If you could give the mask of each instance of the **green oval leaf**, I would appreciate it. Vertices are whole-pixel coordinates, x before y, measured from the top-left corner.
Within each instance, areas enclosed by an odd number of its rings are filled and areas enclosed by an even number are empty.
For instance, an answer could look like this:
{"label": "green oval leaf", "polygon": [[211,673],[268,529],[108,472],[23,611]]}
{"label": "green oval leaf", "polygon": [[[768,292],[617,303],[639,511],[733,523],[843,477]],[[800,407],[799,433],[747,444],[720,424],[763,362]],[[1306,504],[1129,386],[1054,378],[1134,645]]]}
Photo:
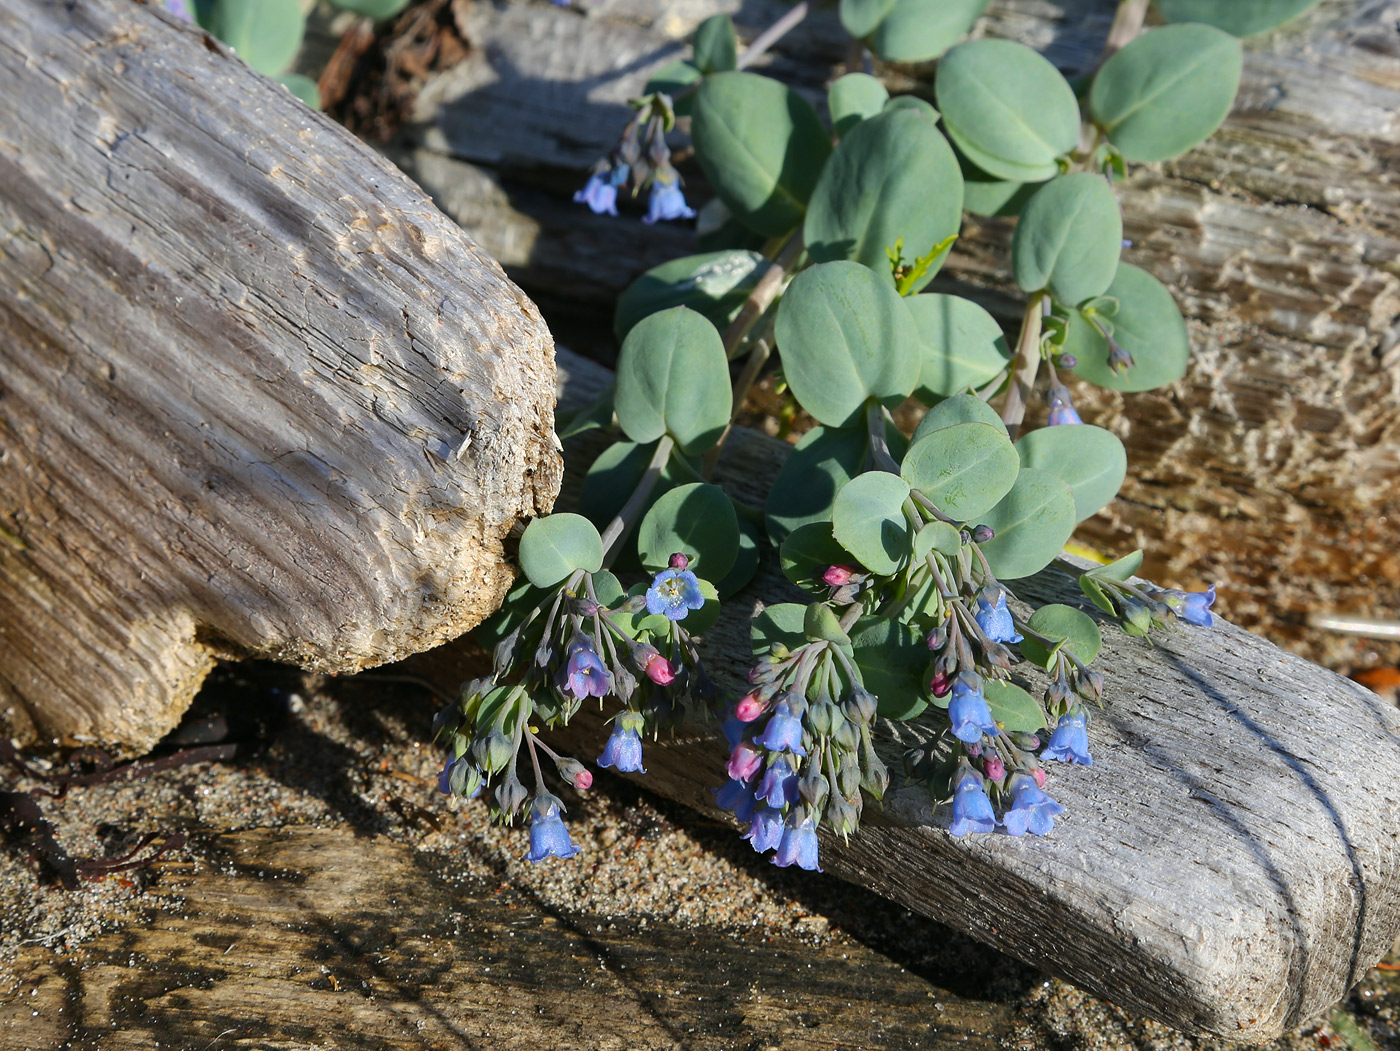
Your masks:
{"label": "green oval leaf", "polygon": [[305,30],[305,18],[299,0],[213,0],[209,3],[195,6],[200,25],[215,37],[229,45],[249,67],[267,76],[273,76],[286,70],[300,49]]}
{"label": "green oval leaf", "polygon": [[625,339],[635,325],[648,316],[676,306],[686,306],[701,314],[719,330],[723,330],[735,316],[744,301],[772,264],[757,251],[724,250],[678,258],[646,271],[630,284],[619,297],[614,317],[614,328],[619,339]]}
{"label": "green oval leaf", "polygon": [[1003,730],[1013,732],[1034,732],[1045,726],[1045,716],[1039,702],[1023,689],[1013,683],[1003,680],[988,679],[983,682],[983,690],[992,718]]}
{"label": "green oval leaf", "polygon": [[851,36],[857,39],[863,38],[871,32],[895,5],[896,0],[840,0],[838,10],[841,24]]}
{"label": "green oval leaf", "polygon": [[825,641],[843,647],[849,648],[851,643],[849,638],[840,626],[839,619],[825,603],[818,602],[808,605],[804,618],[804,634],[809,641],[818,642]]}
{"label": "green oval leaf", "polygon": [[542,588],[549,588],[565,580],[577,569],[596,573],[601,567],[603,553],[600,535],[594,525],[581,515],[569,513],[559,513],[532,520],[522,534],[518,551],[518,562],[532,585]]}
{"label": "green oval leaf", "polygon": [[913,442],[918,442],[931,432],[969,422],[983,423],[996,428],[1005,436],[1008,432],[1004,422],[996,411],[978,396],[970,394],[960,394],[947,398],[935,405],[927,412],[914,433]]}
{"label": "green oval leaf", "polygon": [[702,451],[715,443],[728,424],[733,401],[727,360],[718,331],[703,316],[685,307],[675,307],[643,319],[631,330],[621,349],[618,360],[614,407],[622,430],[635,442],[647,443],[669,432],[684,452]]}
{"label": "green oval leaf", "polygon": [[643,567],[652,573],[666,568],[672,554],[679,552],[689,556],[692,570],[709,580],[721,580],[734,564],[739,548],[739,528],[732,502],[720,487],[706,483],[693,483],[676,487],[657,499],[638,527],[637,548]]}
{"label": "green oval leaf", "polygon": [[886,575],[894,573],[908,556],[910,544],[909,523],[903,512],[903,504],[909,493],[909,485],[898,476],[881,471],[870,471],[854,478],[841,488],[832,507],[832,528],[835,539],[862,564],[877,574]]}
{"label": "green oval leaf", "polygon": [[908,298],[907,304],[923,342],[923,358],[916,396],[926,403],[965,392],[969,387],[981,387],[1002,372],[1012,357],[1000,326],[985,309],[965,298],[946,294],[928,293]]}
{"label": "green oval leaf", "polygon": [[919,715],[928,705],[925,677],[930,655],[922,637],[906,625],[883,617],[862,617],[851,632],[853,660],[860,672],[865,688],[878,697],[878,713],[885,718],[907,720]]}
{"label": "green oval leaf", "polygon": [[1109,504],[1117,494],[1126,476],[1126,452],[1120,439],[1110,431],[1086,423],[1044,427],[1024,435],[1015,444],[1022,465],[1047,471],[1058,476],[1069,485],[1075,501],[1077,521],[1083,521]]}
{"label": "green oval leaf", "polygon": [[805,592],[819,598],[825,599],[831,589],[822,578],[828,567],[850,563],[852,556],[834,539],[830,522],[814,522],[796,528],[782,542],[779,554],[781,568],[786,577]]}
{"label": "green oval leaf", "polygon": [[338,9],[349,11],[380,21],[393,17],[407,7],[409,0],[331,0],[331,6]]}
{"label": "green oval leaf", "polygon": [[[920,114],[901,107],[864,120],[846,134],[825,166],[812,195],[803,230],[810,257],[817,263],[850,258],[882,274],[890,271],[887,250],[902,238],[904,251],[910,258],[921,258],[959,231],[962,215],[962,176],[953,152],[936,128]],[[914,284],[915,291],[930,282],[942,263],[942,256]]]}
{"label": "green oval leaf", "polygon": [[1097,73],[1089,98],[1090,115],[1127,160],[1139,162],[1163,161],[1178,156],[1200,144],[1221,125],[1231,108],[1241,78],[1243,53],[1240,42],[1228,33],[1199,23],[1161,27],[1139,37],[1114,54]]}
{"label": "green oval leaf", "polygon": [[1047,566],[1059,553],[1071,535],[1076,524],[1074,499],[1067,483],[1055,475],[1032,468],[1022,468],[1012,489],[991,511],[981,516],[981,523],[990,526],[995,532],[993,539],[980,546],[997,577],[1009,580],[1028,576]]}
{"label": "green oval leaf", "polygon": [[692,136],[698,160],[712,186],[737,219],[766,236],[784,235],[802,222],[806,205],[831,148],[829,135],[810,103],[777,81],[751,73],[727,72],[707,77],[693,98]]}
{"label": "green oval leaf", "polygon": [[739,528],[739,544],[734,563],[728,572],[715,583],[718,599],[728,599],[738,592],[752,580],[760,564],[761,558],[761,549],[764,544],[761,522],[751,515],[738,513],[736,508],[737,523]]}
{"label": "green oval leaf", "polygon": [[985,423],[970,422],[933,430],[912,444],[903,461],[901,474],[911,487],[919,490],[947,515],[957,521],[969,521],[989,510],[1009,492],[1016,481],[1020,468],[1017,452],[1005,432]]}
{"label": "green oval leaf", "polygon": [[1108,368],[1109,347],[1102,335],[1076,311],[1070,311],[1063,350],[1076,356],[1075,374],[1094,384],[1119,391],[1136,392],[1153,389],[1175,381],[1185,374],[1190,352],[1189,335],[1181,314],[1169,290],[1149,273],[1133,265],[1123,263],[1105,293],[1119,300],[1118,311],[1112,319],[1114,340],[1133,357],[1134,364],[1121,375]]}
{"label": "green oval leaf", "polygon": [[932,550],[950,557],[956,556],[962,546],[961,531],[953,525],[937,520],[926,522],[916,535],[913,547],[913,562],[923,562]]}
{"label": "green oval leaf", "polygon": [[[1092,662],[1103,647],[1101,634],[1095,621],[1082,611],[1063,604],[1050,604],[1039,608],[1030,616],[1029,625],[1033,630],[1057,643],[1063,641],[1064,646],[1086,665]],[[1019,646],[1024,657],[1049,671],[1052,661],[1052,651],[1028,636]]]}
{"label": "green oval leaf", "polygon": [[896,62],[924,62],[936,58],[967,34],[991,0],[898,0],[870,34],[869,43],[873,51],[883,60]]}
{"label": "green oval leaf", "polygon": [[750,620],[750,635],[753,655],[760,656],[774,643],[781,643],[793,651],[806,643],[804,628],[807,605],[797,603],[780,603],[766,606]]}
{"label": "green oval leaf", "polygon": [[1139,549],[1110,563],[1096,567],[1088,571],[1085,575],[1096,578],[1106,578],[1121,581],[1129,580],[1140,568],[1144,559],[1143,551]]}
{"label": "green oval leaf", "polygon": [[860,122],[881,112],[889,98],[888,91],[878,79],[865,73],[856,72],[844,75],[835,81],[828,90],[828,104],[834,131],[838,138],[843,137]]}
{"label": "green oval leaf", "polygon": [[727,14],[716,14],[706,19],[698,26],[693,39],[693,63],[704,75],[735,70],[737,63],[737,41],[733,25]]}
{"label": "green oval leaf", "polygon": [[1192,0],[1155,0],[1155,5],[1165,19],[1171,22],[1191,22],[1208,24],[1239,37],[1265,32],[1284,24],[1317,4],[1318,0]]}
{"label": "green oval leaf", "polygon": [[291,93],[313,109],[321,109],[321,100],[317,82],[302,74],[293,72],[284,72],[274,78],[285,87]]}
{"label": "green oval leaf", "polygon": [[818,426],[804,435],[787,458],[770,488],[765,507],[767,532],[774,543],[781,543],[793,531],[808,523],[829,522],[832,504],[839,489],[863,470],[868,453],[868,439],[864,427],[839,429]]}
{"label": "green oval leaf", "polygon": [[795,276],[782,298],[777,312],[776,333],[785,376],[800,405],[819,421],[835,428],[859,423],[866,402],[872,397],[894,408],[915,388],[921,363],[919,334],[903,298],[895,291],[889,279],[856,262],[830,262],[813,266]]}
{"label": "green oval leaf", "polygon": [[952,47],[938,65],[935,96],[948,135],[973,164],[996,177],[1024,182],[1041,181],[1058,173],[1058,160],[1076,147],[1080,128],[1079,106],[1070,85],[1045,58],[1024,45],[1002,40],[978,40]]}
{"label": "green oval leaf", "polygon": [[1118,268],[1122,242],[1122,220],[1116,197],[1105,179],[1092,173],[1078,173],[1058,177],[1037,190],[1024,206],[1013,236],[1012,259],[1015,282],[1028,294],[1047,289],[1059,303],[1073,306],[1104,293],[1110,286]]}

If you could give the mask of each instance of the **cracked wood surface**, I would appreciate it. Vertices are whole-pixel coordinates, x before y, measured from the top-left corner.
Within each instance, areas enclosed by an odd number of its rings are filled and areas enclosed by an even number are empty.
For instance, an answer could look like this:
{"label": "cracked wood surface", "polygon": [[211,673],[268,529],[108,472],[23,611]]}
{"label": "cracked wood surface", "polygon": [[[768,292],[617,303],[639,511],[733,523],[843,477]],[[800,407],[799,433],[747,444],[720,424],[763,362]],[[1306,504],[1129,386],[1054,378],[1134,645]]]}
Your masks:
{"label": "cracked wood surface", "polygon": [[[1383,657],[1400,663],[1400,644],[1359,643],[1307,629],[1301,620],[1313,608],[1386,616],[1400,606],[1400,563],[1394,543],[1400,488],[1400,116],[1400,4],[1393,0],[1327,0],[1284,30],[1248,41],[1243,83],[1231,118],[1208,143],[1170,164],[1137,167],[1123,188],[1128,260],[1153,272],[1172,289],[1189,322],[1195,353],[1189,375],[1163,391],[1126,397],[1077,386],[1082,415],[1117,431],[1127,445],[1131,471],[1121,499],[1083,528],[1082,538],[1114,554],[1145,546],[1148,575],[1187,587],[1220,582],[1226,612],[1336,666]],[[580,13],[521,2],[474,5],[465,23],[473,49],[467,60],[430,80],[395,156],[539,302],[564,342],[604,361],[614,350],[607,335],[612,300],[639,271],[696,249],[688,226],[637,224],[640,207],[619,219],[592,216],[570,200],[592,164],[612,146],[650,72],[684,53],[684,39],[707,14],[728,10],[750,38],[786,8],[776,0],[605,0]],[[1026,41],[1072,76],[1093,69],[1114,8],[1106,0],[995,0],[977,32]],[[933,289],[968,295],[987,306],[1010,329],[1021,310],[1008,269],[1009,220],[970,220]],[[833,13],[819,11],[776,47],[766,70],[818,101],[844,50]],[[694,201],[710,196],[692,162],[681,166]],[[898,68],[883,71],[895,90],[929,89]]]}
{"label": "cracked wood surface", "polygon": [[95,0],[76,5],[0,0],[0,204],[0,726],[21,739],[91,740],[141,753],[176,723],[217,655],[260,655],[323,671],[346,672],[400,658],[463,633],[495,608],[510,578],[500,541],[520,518],[549,510],[561,476],[552,430],[553,342],[533,305],[467,237],[391,165],[196,30],[126,0]]}
{"label": "cracked wood surface", "polygon": [[[1214,631],[1183,627],[1159,634],[1155,646],[1126,637],[1081,595],[1071,568],[1059,564],[1014,587],[1024,600],[1075,604],[1100,620],[1106,643],[1096,666],[1106,675],[1106,709],[1090,725],[1093,767],[1052,765],[1049,791],[1068,807],[1050,837],[971,836],[957,840],[947,834],[948,809],[932,807],[920,788],[901,787],[903,746],[931,732],[922,722],[883,725],[878,745],[893,775],[883,815],[870,806],[865,826],[848,844],[822,834],[823,867],[1127,1008],[1185,1030],[1259,1042],[1277,1037],[1335,1003],[1389,948],[1400,927],[1400,846],[1393,820],[1400,807],[1400,713],[1375,694],[1220,619]],[[644,786],[715,816],[712,791],[722,783],[725,747],[713,723],[646,746]],[[729,603],[701,645],[708,670],[732,697],[742,692],[749,659],[749,617],[764,602],[805,601],[768,556],[755,582]],[[735,430],[716,476],[741,500],[759,502],[790,446],[752,431]],[[451,684],[484,672],[480,657],[465,640],[419,656],[409,663],[436,682]],[[561,369],[568,379],[560,407],[586,404],[612,376],[588,360],[561,351]],[[609,731],[597,709],[587,705],[554,743],[587,761],[595,755]],[[568,443],[569,463],[586,464],[604,441],[596,431]],[[569,472],[560,506],[576,501],[579,479]],[[1017,671],[1033,694],[1046,684],[1023,664]]]}

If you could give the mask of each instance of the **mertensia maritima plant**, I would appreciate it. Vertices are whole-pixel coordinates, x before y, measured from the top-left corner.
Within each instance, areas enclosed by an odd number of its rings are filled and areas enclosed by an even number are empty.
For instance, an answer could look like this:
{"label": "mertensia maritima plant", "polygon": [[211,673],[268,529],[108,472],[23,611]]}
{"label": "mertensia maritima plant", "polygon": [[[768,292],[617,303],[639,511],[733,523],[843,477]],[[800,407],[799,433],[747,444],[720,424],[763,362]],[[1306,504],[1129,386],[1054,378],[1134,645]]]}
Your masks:
{"label": "mertensia maritima plant", "polygon": [[[1097,620],[1071,605],[1026,606],[1015,585],[1050,564],[1079,524],[1114,499],[1127,473],[1125,449],[1112,431],[1080,421],[1071,392],[1081,382],[1134,393],[1181,378],[1189,356],[1188,332],[1170,292],[1152,275],[1123,261],[1123,219],[1114,186],[1132,163],[1163,161],[1198,146],[1225,120],[1242,74],[1240,34],[1270,29],[1310,5],[1298,0],[1156,0],[1164,25],[1143,31],[1146,0],[1122,0],[1097,72],[1073,84],[1035,50],[999,39],[964,40],[987,0],[841,0],[840,17],[862,54],[904,63],[937,60],[930,99],[890,95],[868,72],[850,72],[829,86],[826,120],[802,94],[744,67],[806,11],[803,4],[741,54],[727,17],[701,24],[689,59],[664,68],[634,103],[635,115],[574,199],[602,215],[646,191],[646,223],[693,217],[667,139],[685,129],[715,199],[700,210],[701,252],[645,272],[620,296],[615,317],[621,347],[614,387],[561,431],[617,426],[619,436],[586,471],[579,510],[531,521],[519,543],[520,582],[483,634],[494,648],[493,670],[441,713],[435,730],[449,748],[441,790],[485,800],[501,821],[528,820],[530,861],[575,854],[546,765],[576,791],[592,783],[584,764],[551,751],[535,730],[564,724],[595,698],[611,715],[597,765],[642,773],[645,741],[691,717],[719,719],[731,753],[715,770],[716,801],[746,825],[745,838],[780,865],[819,866],[818,830],[857,835],[864,806],[883,797],[892,779],[872,740],[878,720],[920,720],[901,775],[945,803],[948,833],[1047,834],[1062,813],[1047,772],[1057,763],[1091,764],[1092,714],[1113,692],[1092,665],[1103,643]],[[711,478],[744,395],[776,356],[781,388],[815,423],[786,460],[761,508],[738,503]],[[1025,303],[1014,340],[974,301],[927,290],[956,241],[964,213],[1017,216],[1009,264]],[[737,697],[707,676],[697,641],[764,558],[776,557],[806,602],[771,601],[752,622],[748,682]],[[1133,578],[1143,556],[1136,552],[1081,575],[1085,598],[1137,637],[1176,621],[1209,628],[1214,594],[1158,590]],[[912,396],[928,408],[913,435],[901,434],[890,413]],[[1026,407],[1038,396],[1048,403],[1047,425],[1026,429]]]}

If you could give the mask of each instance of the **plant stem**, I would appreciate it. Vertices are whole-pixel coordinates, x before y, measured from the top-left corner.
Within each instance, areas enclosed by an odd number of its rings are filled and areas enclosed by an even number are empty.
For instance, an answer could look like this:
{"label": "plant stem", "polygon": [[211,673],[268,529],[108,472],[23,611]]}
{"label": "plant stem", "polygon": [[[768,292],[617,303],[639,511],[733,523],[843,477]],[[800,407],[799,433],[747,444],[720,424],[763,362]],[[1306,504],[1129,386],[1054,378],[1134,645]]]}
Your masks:
{"label": "plant stem", "polygon": [[619,552],[622,540],[635,523],[652,492],[674,447],[674,440],[668,435],[663,435],[637,487],[626,503],[609,524],[602,537],[603,554],[603,568],[610,566]]}
{"label": "plant stem", "polygon": [[886,430],[886,411],[878,401],[870,401],[867,406],[866,413],[867,427],[871,456],[876,469],[898,475],[900,469],[890,452]]}
{"label": "plant stem", "polygon": [[1142,29],[1149,0],[1120,0],[1099,63],[1100,67],[1114,54],[1138,36]]}
{"label": "plant stem", "polygon": [[742,305],[734,320],[723,333],[723,345],[727,356],[731,359],[736,355],[745,338],[775,299],[784,284],[790,270],[796,263],[805,247],[800,229],[786,243],[774,259],[771,267],[758,282]]}
{"label": "plant stem", "polygon": [[1040,345],[1042,326],[1042,302],[1046,293],[1040,292],[1030,297],[1026,306],[1017,348],[1016,371],[1001,414],[1010,436],[1014,440],[1018,428],[1024,417],[1027,405],[1037,377],[1041,360]]}
{"label": "plant stem", "polygon": [[754,39],[738,58],[736,64],[737,69],[742,70],[751,65],[779,40],[804,20],[810,10],[810,4],[804,0],[792,8]]}

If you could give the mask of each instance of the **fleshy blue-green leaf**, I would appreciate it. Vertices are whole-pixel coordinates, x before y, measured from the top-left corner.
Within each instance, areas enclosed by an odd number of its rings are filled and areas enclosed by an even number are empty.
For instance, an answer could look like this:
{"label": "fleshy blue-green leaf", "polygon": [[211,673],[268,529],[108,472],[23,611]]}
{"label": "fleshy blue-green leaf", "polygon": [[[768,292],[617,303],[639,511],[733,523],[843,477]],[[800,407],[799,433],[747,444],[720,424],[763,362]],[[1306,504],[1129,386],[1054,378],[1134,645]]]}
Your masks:
{"label": "fleshy blue-green leaf", "polygon": [[1165,19],[1171,22],[1191,22],[1208,24],[1240,37],[1266,32],[1283,24],[1316,5],[1319,0],[1155,0],[1155,5]]}
{"label": "fleshy blue-green leaf", "polygon": [[966,35],[991,0],[898,0],[869,35],[870,48],[883,60],[897,62],[922,62],[936,58]]}
{"label": "fleshy blue-green leaf", "polygon": [[1108,368],[1109,346],[1099,332],[1076,311],[1070,310],[1064,350],[1077,358],[1074,374],[1094,384],[1119,391],[1135,392],[1153,389],[1175,381],[1185,373],[1190,353],[1190,345],[1186,325],[1170,292],[1154,277],[1138,267],[1123,263],[1105,293],[1119,300],[1118,311],[1112,319],[1114,340],[1134,359],[1134,365],[1121,375]]}
{"label": "fleshy blue-green leaf", "polygon": [[1042,181],[1058,173],[1058,160],[1077,145],[1080,126],[1079,108],[1072,89],[1054,66],[1032,49],[1009,41],[987,39],[965,43],[951,49],[940,62],[936,82],[937,102],[947,134],[973,164],[995,177],[1022,182]]}
{"label": "fleshy blue-green leaf", "polygon": [[983,423],[999,429],[1004,436],[1008,433],[1006,426],[997,412],[979,397],[968,393],[950,397],[933,406],[926,414],[915,431],[912,441],[917,442],[933,431],[970,422]]}
{"label": "fleshy blue-green leaf", "polygon": [[1044,427],[1026,434],[1015,443],[1022,465],[1047,471],[1060,477],[1070,486],[1075,500],[1077,521],[1083,521],[1109,504],[1117,494],[1126,476],[1127,460],[1122,442],[1110,431],[1088,424]]}
{"label": "fleshy blue-green leaf", "polygon": [[983,690],[992,718],[1003,730],[1014,732],[1034,732],[1045,726],[1045,717],[1039,702],[1019,686],[1006,680],[989,680],[984,681]]}
{"label": "fleshy blue-green leaf", "polygon": [[343,10],[349,11],[380,21],[391,18],[407,7],[409,0],[331,0],[331,6]]}
{"label": "fleshy blue-green leaf", "polygon": [[742,72],[727,72],[707,77],[693,97],[692,136],[699,162],[712,186],[736,218],[760,233],[775,237],[786,233],[802,223],[807,202],[831,148],[829,134],[809,102],[773,79]]}
{"label": "fleshy blue-green leaf", "polygon": [[767,606],[750,620],[750,629],[753,656],[761,656],[773,642],[781,643],[791,649],[796,649],[805,643],[804,627],[807,608],[805,604],[793,603],[780,603]]}
{"label": "fleshy blue-green leaf", "polygon": [[634,326],[645,317],[676,306],[686,306],[700,313],[719,330],[723,330],[733,318],[746,298],[771,265],[759,252],[741,250],[723,250],[678,258],[646,271],[630,284],[618,298],[614,321],[615,332],[620,340],[625,338]]}
{"label": "fleshy blue-green leaf", "polygon": [[999,179],[980,170],[960,156],[964,180],[964,207],[966,211],[978,216],[1018,216],[1025,203],[1034,192],[1038,184],[1008,179]]}
{"label": "fleshy blue-green leaf", "polygon": [[[1061,604],[1050,604],[1037,609],[1028,622],[1034,631],[1057,642],[1064,641],[1064,646],[1086,665],[1092,662],[1102,648],[1101,632],[1093,619],[1080,610]],[[1051,651],[1029,636],[1019,646],[1023,656],[1048,671],[1051,663]]]}
{"label": "fleshy blue-green leaf", "polygon": [[198,6],[197,15],[203,28],[230,46],[249,67],[269,77],[287,70],[300,48],[305,30],[305,18],[299,0],[214,0]]}
{"label": "fleshy blue-green leaf", "polygon": [[733,566],[722,578],[715,582],[717,596],[721,599],[729,599],[753,579],[761,560],[761,548],[766,545],[761,522],[752,516],[739,512],[735,509],[739,531],[739,546]]}
{"label": "fleshy blue-green leaf", "polygon": [[911,444],[901,467],[901,475],[911,486],[924,494],[945,514],[956,521],[971,521],[988,511],[1008,493],[1016,482],[1020,468],[1017,452],[1004,431],[985,423],[969,422],[930,431]]}
{"label": "fleshy blue-green leaf", "polygon": [[820,422],[837,428],[858,423],[867,401],[873,398],[892,408],[909,396],[917,382],[921,363],[921,341],[912,317],[889,279],[860,264],[846,261],[817,264],[798,274],[787,288],[777,311],[776,334],[786,380],[801,406]]}
{"label": "fleshy blue-green leaf", "polygon": [[1221,30],[1202,24],[1180,24],[1155,29],[1137,38],[1111,56],[1096,75],[1089,98],[1090,115],[1126,159],[1140,163],[1171,159],[1199,145],[1221,125],[1231,109],[1242,71],[1242,48],[1238,39]]}
{"label": "fleshy blue-green leaf", "polygon": [[[852,259],[880,272],[888,273],[887,249],[902,238],[905,254],[918,259],[959,231],[962,215],[962,177],[956,158],[944,138],[930,122],[909,109],[894,109],[862,121],[846,134],[826,164],[809,203],[803,231],[811,260],[818,262]],[[914,285],[916,291],[932,280],[942,262],[939,258]]]}
{"label": "fleshy blue-green leaf", "polygon": [[693,41],[693,63],[704,74],[727,72],[735,70],[737,62],[737,41],[733,25],[727,14],[716,14],[704,20],[696,30]]}
{"label": "fleshy blue-green leaf", "polygon": [[1112,283],[1119,264],[1122,241],[1122,220],[1116,197],[1104,178],[1091,173],[1077,173],[1059,177],[1041,187],[1025,204],[1013,235],[1012,260],[1015,280],[1024,292],[1031,293],[1048,289],[1055,300],[1070,307],[1105,293]]}
{"label": "fleshy blue-green leaf", "polygon": [[526,527],[519,544],[518,559],[521,569],[535,587],[548,588],[565,581],[575,570],[582,569],[588,572],[597,572],[601,567],[603,553],[600,536],[594,525],[581,515],[569,513],[558,513],[535,519]]}
{"label": "fleshy blue-green leaf", "polygon": [[782,543],[791,532],[805,525],[818,522],[829,522],[832,504],[839,489],[864,468],[869,443],[864,427],[832,428],[817,426],[804,435],[785,461],[770,489],[765,508],[767,532],[774,543]]}
{"label": "fleshy blue-green leaf", "polygon": [[671,555],[678,552],[689,556],[692,571],[710,580],[722,579],[733,566],[739,550],[739,528],[732,503],[720,487],[706,483],[693,483],[673,488],[656,500],[638,526],[637,547],[643,567],[653,573],[667,567]]}
{"label": "fleshy blue-green leaf", "polygon": [[906,625],[883,617],[862,617],[850,634],[854,661],[860,671],[865,687],[878,698],[878,711],[881,716],[898,720],[912,719],[928,706],[924,679],[929,660],[929,652],[921,637]]}
{"label": "fleshy blue-green leaf", "polygon": [[732,398],[727,359],[718,331],[702,315],[685,307],[675,307],[646,317],[631,329],[619,353],[614,406],[622,430],[633,442],[648,443],[669,432],[683,451],[702,451],[716,442],[729,421]]}
{"label": "fleshy blue-green leaf", "polygon": [[947,294],[927,293],[908,298],[907,303],[923,342],[923,359],[916,396],[926,403],[965,392],[970,387],[980,387],[1001,373],[1012,357],[1000,326],[985,309],[965,298]]}
{"label": "fleshy blue-green leaf", "polygon": [[795,529],[782,542],[779,555],[782,571],[789,580],[807,593],[819,598],[825,598],[831,589],[823,579],[823,575],[832,565],[849,565],[851,555],[835,540],[830,522],[813,522]]}
{"label": "fleshy blue-green leaf", "polygon": [[981,516],[981,523],[990,526],[995,532],[994,538],[980,546],[998,578],[1012,580],[1031,575],[1050,563],[1058,554],[1068,540],[1076,523],[1074,497],[1067,484],[1057,476],[1031,468],[1022,468],[1012,489],[991,511]]}
{"label": "fleshy blue-green leaf", "polygon": [[825,603],[811,603],[807,608],[804,618],[804,634],[809,641],[825,641],[849,649],[851,644],[850,639],[840,626],[839,618],[835,614]]}
{"label": "fleshy blue-green leaf", "polygon": [[704,78],[702,72],[689,60],[677,60],[667,64],[656,71],[644,86],[643,95],[663,93],[673,98],[673,110],[677,116],[691,116],[695,96],[685,94],[685,90]]}
{"label": "fleshy blue-green leaf", "polygon": [[1120,581],[1125,581],[1131,578],[1141,567],[1144,557],[1143,552],[1139,549],[1110,563],[1090,569],[1085,575],[1097,578],[1105,578]]}
{"label": "fleshy blue-green leaf", "polygon": [[[606,448],[597,456],[585,475],[578,503],[578,510],[602,531],[637,487],[655,450],[655,442],[644,445],[619,441]],[[672,452],[651,495],[654,500],[678,484],[695,480],[699,475],[699,467],[686,467],[678,463],[679,454]]]}
{"label": "fleshy blue-green leaf", "polygon": [[321,100],[317,82],[302,74],[293,72],[285,72],[275,77],[288,91],[313,109],[321,109]]}
{"label": "fleshy blue-green leaf", "polygon": [[937,126],[940,119],[940,114],[930,103],[918,97],[906,94],[893,97],[885,103],[884,111],[888,112],[892,110],[905,109],[912,111],[924,118],[932,125]]}
{"label": "fleshy blue-green leaf", "polygon": [[838,138],[843,137],[860,122],[881,112],[889,99],[888,91],[879,80],[868,74],[857,72],[844,75],[835,81],[828,91],[828,104],[834,131]]}
{"label": "fleshy blue-green leaf", "polygon": [[870,34],[895,5],[896,0],[840,0],[838,9],[841,24],[852,37],[860,39]]}
{"label": "fleshy blue-green leaf", "polygon": [[903,512],[903,504],[909,493],[909,486],[901,477],[880,471],[871,471],[859,475],[844,485],[836,497],[832,512],[832,528],[835,539],[862,564],[877,574],[893,574],[907,555],[910,547],[909,523]]}

